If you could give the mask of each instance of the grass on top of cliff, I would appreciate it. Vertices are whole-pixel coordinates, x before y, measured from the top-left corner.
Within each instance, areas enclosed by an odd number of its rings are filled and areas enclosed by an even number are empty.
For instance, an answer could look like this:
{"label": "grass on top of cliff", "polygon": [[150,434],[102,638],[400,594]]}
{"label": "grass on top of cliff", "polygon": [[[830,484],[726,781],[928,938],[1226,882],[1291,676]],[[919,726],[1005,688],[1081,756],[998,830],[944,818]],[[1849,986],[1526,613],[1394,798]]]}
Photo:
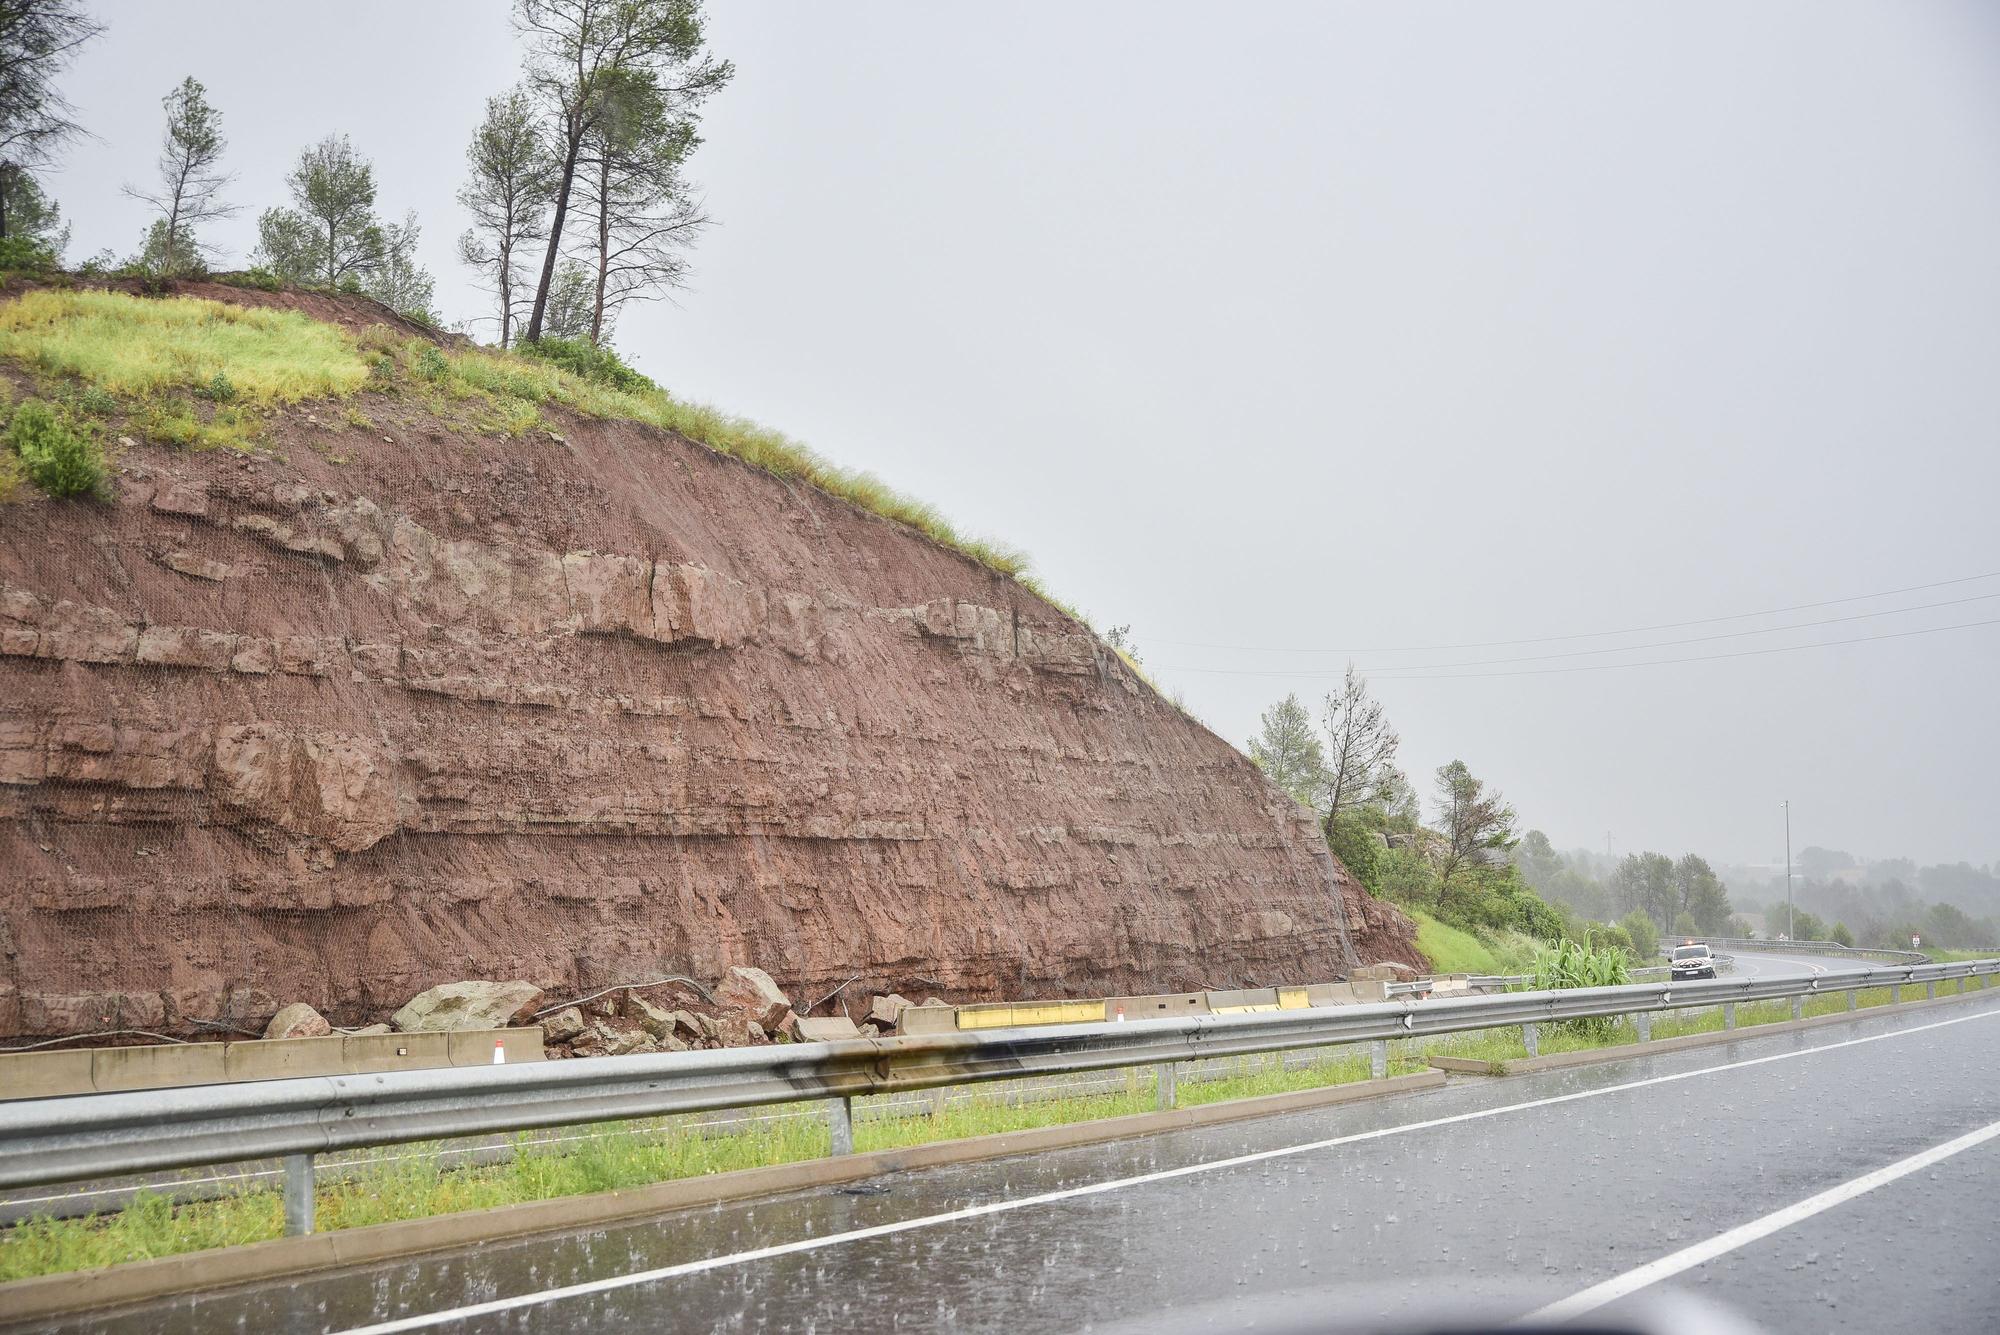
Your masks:
{"label": "grass on top of cliff", "polygon": [[296,313],[183,297],[142,298],[115,291],[58,287],[33,289],[0,305],[0,354],[43,376],[83,382],[81,396],[58,384],[41,390],[79,415],[104,418],[123,413],[136,434],[187,447],[254,444],[261,426],[255,412],[277,405],[350,397],[362,390],[414,397],[458,427],[516,436],[542,425],[541,408],[555,404],[588,416],[645,423],[674,433],[784,479],[803,483],[922,533],[1047,598],[1020,551],[960,532],[934,507],[896,491],[868,472],[843,468],[781,433],[701,404],[682,401],[622,364],[607,350],[553,343],[540,357],[468,345],[446,347],[375,324],[357,335]]}
{"label": "grass on top of cliff", "polygon": [[74,376],[109,394],[146,397],[181,388],[253,404],[283,404],[351,394],[368,381],[368,367],[353,342],[338,329],[290,312],[235,306],[201,299],[142,300],[112,291],[36,289],[0,306],[0,354],[45,374]]}

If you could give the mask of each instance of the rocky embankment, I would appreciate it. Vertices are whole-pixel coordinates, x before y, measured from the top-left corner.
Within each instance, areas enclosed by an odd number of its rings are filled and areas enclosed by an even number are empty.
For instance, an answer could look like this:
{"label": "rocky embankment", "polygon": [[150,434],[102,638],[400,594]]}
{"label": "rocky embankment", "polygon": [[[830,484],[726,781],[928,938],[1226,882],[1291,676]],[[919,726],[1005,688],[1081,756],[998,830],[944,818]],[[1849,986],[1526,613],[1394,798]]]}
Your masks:
{"label": "rocky embankment", "polygon": [[1162,699],[1081,626],[1022,587],[898,525],[649,427],[550,414],[552,428],[516,440],[446,426],[409,397],[376,396],[281,414],[255,457],[129,441],[110,504],[23,499],[0,512],[0,1036],[57,1035],[112,1028],[263,1027],[282,1002],[303,998],[338,1023],[370,1023],[439,981],[516,977],[563,996],[679,973],[710,981],[755,962],[795,996],[898,991],[960,1000],[1317,981],[1372,959],[1417,960],[1406,919],[1363,894],[1327,856],[1310,820],[1228,745]]}

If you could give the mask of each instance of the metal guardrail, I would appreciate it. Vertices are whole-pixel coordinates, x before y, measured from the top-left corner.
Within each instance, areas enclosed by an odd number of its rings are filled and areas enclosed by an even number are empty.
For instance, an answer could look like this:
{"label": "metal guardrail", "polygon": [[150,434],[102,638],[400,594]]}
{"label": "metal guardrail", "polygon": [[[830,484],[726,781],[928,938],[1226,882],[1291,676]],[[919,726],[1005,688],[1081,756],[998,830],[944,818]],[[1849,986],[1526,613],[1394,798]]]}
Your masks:
{"label": "metal guardrail", "polygon": [[1930,963],[1930,956],[1922,952],[1846,946],[1836,942],[1810,940],[1786,941],[1746,938],[1702,937],[1702,941],[1712,946],[1725,945],[1754,952],[1763,951],[1782,954],[1791,951],[1812,954],[1826,954],[1855,959],[1883,959],[1899,963]]}
{"label": "metal guardrail", "polygon": [[[1479,993],[1506,990],[1526,986],[1534,981],[1533,975],[1463,975],[1462,980],[1471,991]],[[1387,996],[1412,995],[1427,995],[1434,992],[1439,980],[1435,978],[1425,978],[1406,982],[1389,983],[1384,987]],[[1654,977],[1667,978],[1671,975],[1670,965],[1634,967],[1628,971],[1633,979]],[[1718,954],[1713,958],[1719,970],[1733,965],[1733,956]],[[1455,980],[1461,976],[1451,975]]]}
{"label": "metal guardrail", "polygon": [[1144,1020],[587,1059],[535,1064],[417,1070],[0,1102],[0,1187],[12,1188],[264,1158],[285,1157],[288,1228],[311,1231],[312,1156],[331,1151],[650,1116],[826,1099],[835,1153],[852,1149],[851,1101],[853,1097],[1039,1075],[1157,1064],[1161,1104],[1172,1106],[1174,1064],[1217,1057],[1522,1025],[1532,1051],[1534,1026],[1572,1019],[1720,1005],[1732,1024],[1735,1004],[1886,986],[1928,985],[2000,974],[2000,958],[1966,962],[1860,968],[1802,978],[1741,978],[1439,998],[1232,1015],[1198,1015]]}

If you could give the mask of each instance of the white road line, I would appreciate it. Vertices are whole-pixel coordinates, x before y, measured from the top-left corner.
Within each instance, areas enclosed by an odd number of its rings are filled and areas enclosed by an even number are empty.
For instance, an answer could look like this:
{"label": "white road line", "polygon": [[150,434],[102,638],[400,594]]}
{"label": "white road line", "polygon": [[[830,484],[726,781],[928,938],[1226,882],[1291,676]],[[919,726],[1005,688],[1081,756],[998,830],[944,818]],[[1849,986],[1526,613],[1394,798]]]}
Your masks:
{"label": "white road line", "polygon": [[1587,1314],[1649,1286],[1712,1260],[1927,1167],[2000,1136],[2000,1122],[1996,1122],[1918,1153],[1732,1229],[1703,1242],[1655,1260],[1520,1318],[1517,1324],[1568,1321]]}
{"label": "white road line", "polygon": [[2000,1007],[1978,1013],[1800,1049],[1617,1084],[1245,1154],[1009,1200],[996,1201],[960,1209],[564,1286],[348,1329],[337,1335],[391,1335],[631,1287],[972,1219],[1063,1202],[1127,1188],[1245,1166],[1286,1157],[1688,1080],[1911,1035],[1964,1023],[2000,1017]]}

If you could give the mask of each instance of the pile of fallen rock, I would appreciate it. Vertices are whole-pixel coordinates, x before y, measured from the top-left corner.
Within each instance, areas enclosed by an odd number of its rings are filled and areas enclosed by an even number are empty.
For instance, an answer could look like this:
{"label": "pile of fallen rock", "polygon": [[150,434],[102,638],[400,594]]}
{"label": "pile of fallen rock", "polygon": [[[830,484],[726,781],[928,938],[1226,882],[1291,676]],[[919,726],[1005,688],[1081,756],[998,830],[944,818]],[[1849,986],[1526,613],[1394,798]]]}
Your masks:
{"label": "pile of fallen rock", "polygon": [[[801,1018],[767,971],[752,966],[731,967],[710,994],[679,982],[609,989],[571,1003],[547,1005],[544,990],[524,981],[466,981],[441,984],[415,996],[386,1022],[342,1033],[373,1034],[502,1029],[532,1025],[542,1027],[547,1057],[596,1057],[877,1036],[896,1033],[911,1002],[894,992],[872,998],[864,1019],[858,1023],[848,1015]],[[281,1009],[267,1027],[264,1038],[319,1037],[335,1032],[329,1022],[309,1004],[294,1003]]]}

